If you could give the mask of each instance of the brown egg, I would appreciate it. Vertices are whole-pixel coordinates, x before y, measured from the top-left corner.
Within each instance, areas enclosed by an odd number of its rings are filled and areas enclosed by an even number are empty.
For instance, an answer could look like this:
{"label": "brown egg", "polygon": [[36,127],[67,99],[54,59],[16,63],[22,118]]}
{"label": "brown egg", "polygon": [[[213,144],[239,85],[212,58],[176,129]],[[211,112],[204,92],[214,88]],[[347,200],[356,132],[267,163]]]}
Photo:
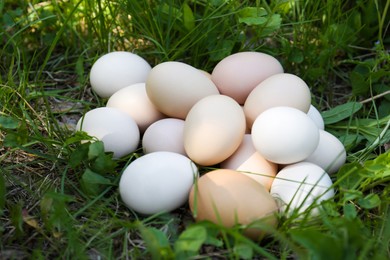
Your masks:
{"label": "brown egg", "polygon": [[258,152],[256,150],[253,144],[251,135],[247,133],[244,137],[242,142],[234,154],[220,164],[221,168],[227,169],[231,169],[236,170],[252,178],[261,184],[269,191],[271,187],[273,181],[278,169],[278,165],[267,160]]}
{"label": "brown egg", "polygon": [[[189,205],[195,219],[197,221],[207,220],[227,227],[231,227],[238,224],[245,225],[249,225],[255,221],[264,221],[264,224],[276,226],[277,222],[276,213],[278,209],[275,201],[268,191],[260,184],[251,178],[234,170],[224,169],[219,169],[207,173],[200,177],[191,190],[189,198]],[[251,238],[256,240],[260,239],[265,235],[265,231],[259,228],[252,227],[244,230],[244,234]]]}
{"label": "brown egg", "polygon": [[230,55],[221,60],[214,68],[211,74],[211,78],[218,88],[220,93],[231,97],[236,100],[240,104],[244,104],[245,101],[250,92],[261,82],[274,74],[283,73],[283,69],[282,66],[278,60],[270,55],[264,53],[247,51],[249,52],[241,52]]}

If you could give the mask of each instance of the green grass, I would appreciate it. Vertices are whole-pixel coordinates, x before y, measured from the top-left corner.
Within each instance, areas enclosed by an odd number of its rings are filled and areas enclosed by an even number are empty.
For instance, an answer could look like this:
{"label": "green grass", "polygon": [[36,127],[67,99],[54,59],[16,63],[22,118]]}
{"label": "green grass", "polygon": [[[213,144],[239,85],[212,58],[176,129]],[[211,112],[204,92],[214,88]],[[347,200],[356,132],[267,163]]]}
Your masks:
{"label": "green grass", "polygon": [[[175,1],[122,1],[12,1],[0,2],[0,143],[0,259],[33,258],[105,259],[138,258],[217,258],[250,259],[254,258],[285,259],[389,259],[390,219],[389,206],[390,156],[388,151],[390,136],[389,0],[331,1]],[[154,65],[167,60],[179,60],[208,71],[222,58],[238,51],[251,50],[269,53],[281,61],[286,71],[302,77],[309,85],[313,94],[313,103],[323,112],[327,130],[343,140],[348,153],[347,164],[333,177],[336,199],[322,204],[320,218],[314,219],[281,216],[279,227],[269,230],[271,235],[258,244],[241,235],[241,227],[229,229],[205,222],[194,223],[187,206],[170,213],[146,217],[140,216],[124,207],[118,195],[117,186],[123,168],[142,154],[141,150],[115,162],[103,151],[100,143],[81,145],[79,141],[86,138],[65,127],[90,109],[104,105],[106,100],[99,99],[90,89],[88,74],[93,63],[100,55],[115,50],[134,51]]]}

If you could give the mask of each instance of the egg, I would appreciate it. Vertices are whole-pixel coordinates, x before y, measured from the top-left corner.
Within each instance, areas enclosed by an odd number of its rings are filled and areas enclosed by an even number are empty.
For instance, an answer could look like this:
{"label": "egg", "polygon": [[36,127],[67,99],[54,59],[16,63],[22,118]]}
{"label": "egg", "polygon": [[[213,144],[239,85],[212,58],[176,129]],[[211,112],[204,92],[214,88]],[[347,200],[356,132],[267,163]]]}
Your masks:
{"label": "egg", "polygon": [[260,114],[256,119],[253,125],[251,134],[252,136],[253,143],[256,149],[263,157],[272,162],[279,164],[291,164],[305,159],[314,152],[319,142],[319,129],[311,119],[307,115],[307,114],[295,108],[289,107],[273,107]]}
{"label": "egg", "polygon": [[195,103],[204,97],[211,95],[219,94],[218,89],[208,76],[199,70],[185,63],[174,61],[168,61],[159,64],[152,69],[146,80],[146,92],[152,102],[157,108],[161,112],[170,117],[185,119],[189,111]]}
{"label": "egg", "polygon": [[279,74],[273,75],[264,80],[252,90],[245,101],[244,108],[248,126],[251,127],[256,117],[266,110],[273,107],[282,106],[293,107],[307,113],[311,104],[311,93],[309,88],[305,82],[302,79],[295,75],[287,73],[283,73]]}
{"label": "egg", "polygon": [[142,134],[153,122],[161,119],[165,117],[160,111],[159,112],[149,99],[146,93],[145,87],[145,83],[136,83],[138,84],[131,85],[121,89],[114,93],[108,100],[106,106],[109,107],[113,107],[122,110],[131,116],[136,122]]}
{"label": "egg", "polygon": [[144,153],[149,153],[159,151],[168,151],[186,155],[184,147],[184,120],[175,118],[165,118],[155,122],[147,128],[143,136],[142,143]]}
{"label": "egg", "polygon": [[145,82],[148,75],[151,69],[151,67],[148,62],[138,55],[129,52],[121,51],[114,51],[106,54],[97,59],[90,71],[90,82],[92,90],[98,95],[103,98],[107,98],[122,88],[137,83]]}
{"label": "egg", "polygon": [[76,126],[76,131],[83,131],[103,142],[105,151],[108,152],[113,152],[113,158],[119,158],[129,154],[137,149],[140,139],[140,135],[138,127],[134,119],[124,112],[115,108],[101,107],[88,111],[78,122]]}
{"label": "egg", "polygon": [[[275,179],[272,184],[270,192],[273,197],[278,201],[280,207],[280,211],[284,214],[290,215],[294,212],[302,213],[312,206],[316,206],[325,200],[331,199],[334,195],[333,183],[328,174],[323,169],[316,165],[308,162],[300,162],[285,167],[277,174]],[[316,216],[319,212],[318,208],[313,207],[310,212],[311,216]]]}
{"label": "egg", "polygon": [[218,88],[221,94],[229,96],[236,100],[240,104],[244,104],[245,101],[250,92],[261,82],[272,75],[280,73],[283,73],[283,67],[277,59],[270,55],[259,52],[240,52],[228,56],[221,60],[214,68],[211,74],[211,78]]}
{"label": "egg", "polygon": [[221,162],[229,157],[239,146],[244,136],[246,127],[244,112],[238,103],[233,99],[224,95],[212,95],[204,98],[197,102],[190,110],[185,120],[184,129],[184,147],[187,154],[193,161],[200,165],[207,166],[213,165]]}
{"label": "egg", "polygon": [[343,145],[339,139],[330,133],[323,130],[319,130],[320,136],[319,143],[315,151],[308,157],[304,161],[313,163],[319,166],[323,169],[330,174],[337,172],[342,165],[346,162],[346,151]]}
{"label": "egg", "polygon": [[324,121],[321,114],[320,113],[316,107],[312,105],[310,105],[309,112],[308,110],[307,114],[315,123],[320,130],[324,130],[325,126],[324,125]]}
{"label": "egg", "polygon": [[243,173],[252,178],[264,186],[269,191],[274,178],[276,174],[278,169],[278,165],[266,160],[261,154],[257,152],[253,144],[251,135],[246,133],[241,143],[238,148],[229,158],[224,161],[220,163],[220,167],[226,169],[231,169],[236,170]]}
{"label": "egg", "polygon": [[194,182],[198,175],[197,169],[195,165],[189,158],[177,153],[162,151],[147,154],[136,159],[127,166],[121,176],[119,184],[119,192],[122,200],[127,207],[141,214],[148,215],[172,211],[183,205],[188,199],[189,193]]}
{"label": "egg", "polygon": [[260,184],[251,178],[234,170],[224,169],[219,169],[209,172],[201,176],[191,190],[189,197],[189,203],[190,209],[196,221],[207,220],[226,227],[232,227],[236,225],[248,225],[248,228],[244,230],[245,234],[254,239],[261,238],[264,234],[264,230],[257,228],[251,228],[250,224],[256,221],[262,221],[267,224],[275,227],[277,223],[277,219],[275,215],[277,211],[277,204],[268,191]]}

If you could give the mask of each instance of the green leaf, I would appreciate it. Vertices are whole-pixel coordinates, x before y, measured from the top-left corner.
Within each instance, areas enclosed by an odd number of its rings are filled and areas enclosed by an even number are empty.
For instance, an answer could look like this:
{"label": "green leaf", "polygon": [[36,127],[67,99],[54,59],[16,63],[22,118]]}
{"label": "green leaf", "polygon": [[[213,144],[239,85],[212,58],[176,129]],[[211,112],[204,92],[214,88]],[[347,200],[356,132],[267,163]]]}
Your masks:
{"label": "green leaf", "polygon": [[363,75],[355,71],[351,71],[353,72],[350,72],[349,76],[352,88],[352,93],[355,95],[361,95],[367,93],[368,90],[369,92],[369,85]]}
{"label": "green leaf", "polygon": [[179,252],[187,257],[192,256],[196,256],[201,247],[205,242],[207,238],[207,231],[205,227],[201,226],[194,226],[187,228],[179,237],[174,246],[175,250],[175,252]]}
{"label": "green leaf", "polygon": [[195,20],[194,15],[190,7],[187,3],[184,3],[183,6],[183,19],[184,27],[189,31],[193,30],[195,27]]}
{"label": "green leaf", "polygon": [[89,146],[88,155],[88,159],[91,160],[92,160],[96,158],[102,154],[104,154],[104,146],[103,142],[99,141],[98,141],[91,143]]}
{"label": "green leaf", "polygon": [[239,18],[239,23],[243,23],[247,25],[261,25],[267,22],[267,12],[264,8],[250,7],[246,7],[242,9],[238,12]]}
{"label": "green leaf", "polygon": [[349,204],[345,204],[343,208],[344,216],[348,219],[353,219],[357,217],[357,212],[355,206],[353,204],[347,203]]}
{"label": "green leaf", "polygon": [[209,55],[210,55],[210,60],[214,61],[218,61],[228,56],[232,53],[233,48],[235,44],[235,42],[231,40],[225,40],[221,42],[216,46],[214,44],[210,44],[209,49],[212,50]]}
{"label": "green leaf", "polygon": [[94,172],[89,169],[86,169],[81,178],[81,184],[87,194],[91,195],[95,195],[99,194],[106,185],[111,185],[111,181],[108,179]]}
{"label": "green leaf", "polygon": [[28,142],[28,134],[23,131],[21,131],[17,133],[15,132],[11,132],[7,133],[3,141],[4,146],[9,147],[14,147],[12,148],[18,147]]}
{"label": "green leaf", "polygon": [[335,238],[326,233],[322,232],[318,230],[310,229],[305,230],[303,229],[297,229],[290,231],[292,240],[296,241],[309,251],[309,256],[307,256],[307,259],[343,259],[343,251],[342,244]]}
{"label": "green leaf", "polygon": [[373,194],[369,194],[365,197],[358,200],[359,205],[363,208],[368,209],[370,209],[378,207],[381,203],[381,201],[378,195],[371,193]]}
{"label": "green leaf", "polygon": [[0,128],[9,129],[16,129],[20,127],[20,121],[12,117],[6,116],[0,116]]}
{"label": "green leaf", "polygon": [[69,164],[72,168],[76,168],[78,166],[82,164],[82,162],[87,161],[88,157],[89,147],[90,143],[86,143],[79,145],[71,154],[69,160]]}
{"label": "green leaf", "polygon": [[114,172],[117,165],[117,162],[113,160],[112,155],[113,154],[99,154],[96,158],[91,164],[91,168],[98,173],[105,174]]}
{"label": "green leaf", "polygon": [[253,249],[250,245],[243,243],[238,243],[234,245],[233,251],[238,258],[239,259],[253,259]]}
{"label": "green leaf", "polygon": [[147,246],[147,250],[151,253],[152,259],[172,259],[173,257],[173,252],[168,239],[164,232],[160,230],[153,227],[146,227],[142,226],[140,227],[141,235]]}
{"label": "green leaf", "polygon": [[321,114],[323,118],[326,125],[335,123],[343,120],[351,116],[362,108],[362,104],[358,102],[349,102],[335,107],[329,110],[322,112]]}

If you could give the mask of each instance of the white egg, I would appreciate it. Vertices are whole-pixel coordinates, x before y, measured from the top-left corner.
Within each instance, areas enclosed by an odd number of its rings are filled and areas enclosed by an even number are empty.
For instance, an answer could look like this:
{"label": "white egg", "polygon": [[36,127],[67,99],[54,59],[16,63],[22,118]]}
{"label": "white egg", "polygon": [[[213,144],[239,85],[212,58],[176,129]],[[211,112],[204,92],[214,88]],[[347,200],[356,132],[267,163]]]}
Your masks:
{"label": "white egg", "polygon": [[93,65],[90,72],[90,83],[92,88],[100,97],[107,98],[120,89],[136,83],[146,82],[146,79],[151,69],[151,67],[148,62],[138,55],[130,52],[120,51],[114,51],[116,52],[111,52],[100,57]]}
{"label": "white egg", "polygon": [[324,121],[320,113],[317,109],[317,108],[312,105],[310,105],[310,108],[307,114],[314,122],[320,130],[324,130]]}
{"label": "white egg", "polygon": [[139,213],[147,215],[172,211],[184,204],[187,200],[192,186],[198,175],[197,169],[194,163],[188,158],[180,154],[163,151],[147,154],[138,158],[131,163],[124,171],[119,182],[119,190],[121,198],[127,207]]}
{"label": "white egg", "polygon": [[145,83],[136,83],[138,84],[131,85],[121,89],[114,93],[108,100],[106,106],[109,107],[114,107],[122,110],[130,115],[136,122],[141,132],[142,133],[154,122],[165,117],[162,113],[158,111],[151,101],[147,95],[145,87]]}
{"label": "white egg", "polygon": [[[334,190],[332,187],[333,183],[328,174],[320,167],[314,164],[306,162],[301,162],[284,167],[277,175],[272,184],[270,192],[272,196],[276,199],[279,204],[281,212],[290,215],[295,210],[301,213],[310,207],[320,203],[321,201],[331,199],[334,195]],[[314,207],[310,213],[312,217],[319,214],[319,209]]]}
{"label": "white egg", "polygon": [[340,167],[345,163],[346,159],[346,151],[343,145],[338,138],[328,132],[324,131],[325,130],[320,130],[320,138],[319,143],[315,151],[308,157],[304,161],[313,163],[319,166],[324,169],[330,174],[337,172]]}
{"label": "white egg", "polygon": [[273,107],[265,111],[258,116],[255,121],[252,128],[252,137],[253,143],[256,149],[263,157],[272,162],[280,164],[291,164],[305,159],[314,152],[319,142],[319,130],[315,124],[307,115],[307,114],[297,109],[290,107]]}
{"label": "white egg", "polygon": [[175,118],[165,118],[155,122],[147,128],[143,136],[142,143],[144,153],[148,153],[160,151],[166,151],[178,153],[183,155],[187,155],[184,148],[184,139],[183,135],[184,131],[184,120]]}
{"label": "white egg", "polygon": [[124,112],[115,108],[101,107],[88,111],[78,122],[76,128],[77,131],[84,131],[89,135],[95,137],[104,143],[104,148],[106,152],[113,152],[113,158],[119,158],[129,154],[137,149],[140,139],[140,135],[138,127],[134,119]]}

